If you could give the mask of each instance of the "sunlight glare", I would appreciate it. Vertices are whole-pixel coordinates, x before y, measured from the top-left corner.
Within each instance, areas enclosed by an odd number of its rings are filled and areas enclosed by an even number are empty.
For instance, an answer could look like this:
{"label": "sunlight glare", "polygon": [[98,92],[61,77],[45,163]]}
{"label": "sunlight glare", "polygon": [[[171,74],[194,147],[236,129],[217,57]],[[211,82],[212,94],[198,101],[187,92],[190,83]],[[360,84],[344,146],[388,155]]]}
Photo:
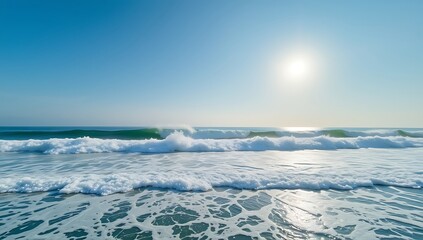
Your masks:
{"label": "sunlight glare", "polygon": [[288,58],[283,63],[281,67],[282,73],[282,78],[289,81],[298,82],[310,79],[312,77],[312,73],[313,69],[311,58],[305,55],[296,55]]}

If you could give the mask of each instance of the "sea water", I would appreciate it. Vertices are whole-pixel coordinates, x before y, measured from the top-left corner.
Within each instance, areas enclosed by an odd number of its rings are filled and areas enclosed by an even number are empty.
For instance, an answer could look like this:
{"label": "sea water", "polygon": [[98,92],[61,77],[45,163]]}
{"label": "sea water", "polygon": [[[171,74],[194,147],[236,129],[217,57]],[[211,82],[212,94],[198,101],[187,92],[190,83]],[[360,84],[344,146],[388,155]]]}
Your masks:
{"label": "sea water", "polygon": [[2,127],[0,133],[0,239],[236,239],[423,239],[423,129],[327,129],[201,128],[162,129],[156,128],[18,128]]}

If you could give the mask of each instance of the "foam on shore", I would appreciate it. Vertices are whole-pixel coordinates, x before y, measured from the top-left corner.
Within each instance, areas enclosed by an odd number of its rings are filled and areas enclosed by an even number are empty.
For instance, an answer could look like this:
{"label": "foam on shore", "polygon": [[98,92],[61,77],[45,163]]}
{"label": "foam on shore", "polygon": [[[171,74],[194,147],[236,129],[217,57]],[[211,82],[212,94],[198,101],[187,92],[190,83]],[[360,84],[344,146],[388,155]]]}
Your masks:
{"label": "foam on shore", "polygon": [[167,174],[157,173],[155,174],[117,174],[106,176],[93,174],[80,176],[62,177],[55,178],[38,176],[39,177],[9,178],[3,179],[0,185],[0,192],[25,192],[59,191],[63,193],[83,193],[90,194],[107,195],[119,192],[125,192],[144,187],[153,187],[165,189],[172,189],[180,191],[206,191],[216,187],[226,187],[242,189],[297,189],[320,190],[334,189],[339,190],[349,190],[361,187],[372,187],[376,185],[391,186],[396,186],[410,188],[422,188],[423,182],[417,179],[406,179],[391,177],[386,179],[382,176],[363,178],[359,179],[353,178],[345,178],[334,175],[321,175],[321,176],[302,174],[264,175],[256,174],[197,174]]}

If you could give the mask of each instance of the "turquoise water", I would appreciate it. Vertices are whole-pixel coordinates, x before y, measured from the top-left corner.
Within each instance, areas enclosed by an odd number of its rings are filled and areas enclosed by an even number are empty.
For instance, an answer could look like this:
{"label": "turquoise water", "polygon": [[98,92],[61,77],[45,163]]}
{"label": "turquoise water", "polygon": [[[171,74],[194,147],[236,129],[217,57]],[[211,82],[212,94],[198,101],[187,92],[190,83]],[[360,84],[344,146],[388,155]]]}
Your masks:
{"label": "turquoise water", "polygon": [[[59,128],[1,128],[0,132],[9,134],[0,141],[0,239],[234,239],[423,239],[423,147],[420,129],[248,129],[244,128],[228,129],[168,129],[150,128],[146,130],[138,128]],[[63,136],[75,132],[100,134],[102,136]],[[160,137],[139,138],[141,132],[153,132]],[[9,133],[23,132],[13,139]],[[127,138],[135,134],[136,138]]]}

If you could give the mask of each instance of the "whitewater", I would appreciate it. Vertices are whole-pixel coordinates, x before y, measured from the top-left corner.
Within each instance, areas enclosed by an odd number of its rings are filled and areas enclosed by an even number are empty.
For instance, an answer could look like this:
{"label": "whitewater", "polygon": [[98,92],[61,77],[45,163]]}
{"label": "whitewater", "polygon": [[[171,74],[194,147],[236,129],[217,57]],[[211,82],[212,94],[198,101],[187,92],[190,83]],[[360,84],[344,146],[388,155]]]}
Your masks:
{"label": "whitewater", "polygon": [[81,239],[87,238],[144,239],[178,239],[186,237],[197,239],[217,238],[240,239],[279,239],[284,238],[355,239],[359,238],[374,239],[383,238],[418,239],[423,237],[423,193],[423,129],[304,129],[299,130],[268,128],[122,128],[83,127],[79,128],[43,127],[1,127],[0,135],[0,240],[31,236],[35,239],[56,238]]}
{"label": "whitewater", "polygon": [[236,139],[226,140],[204,139],[193,139],[185,136],[181,133],[174,133],[162,140],[115,140],[93,139],[88,137],[72,139],[27,140],[0,140],[0,152],[36,152],[49,154],[86,153],[117,152],[161,153],[182,152],[208,152],[231,151],[255,151],[276,150],[283,151],[306,150],[325,150],[348,149],[371,148],[396,148],[419,147],[423,147],[423,139],[410,139],[402,137],[360,137],[352,139],[343,139],[327,137],[300,138],[290,137],[284,137],[273,139],[266,137],[256,137],[249,139]]}

